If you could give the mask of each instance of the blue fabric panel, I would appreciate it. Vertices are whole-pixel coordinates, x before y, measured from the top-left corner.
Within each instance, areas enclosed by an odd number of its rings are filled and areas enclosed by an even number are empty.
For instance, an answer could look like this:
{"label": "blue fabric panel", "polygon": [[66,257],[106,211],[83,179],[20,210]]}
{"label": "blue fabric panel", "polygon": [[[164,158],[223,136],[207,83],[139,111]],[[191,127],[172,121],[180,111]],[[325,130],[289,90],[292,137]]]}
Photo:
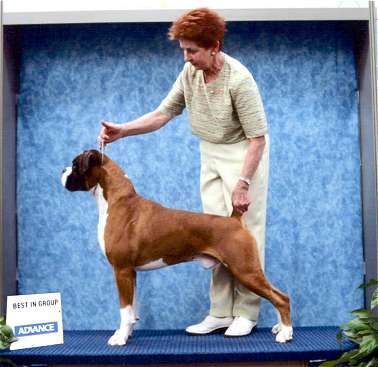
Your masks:
{"label": "blue fabric panel", "polygon": [[[89,193],[71,193],[63,189],[60,180],[61,171],[82,150],[95,147],[101,119],[120,122],[128,121],[154,109],[167,94],[183,65],[183,58],[179,47],[165,38],[169,24],[115,24],[103,25],[28,26],[22,29],[21,87],[18,106],[17,150],[18,248],[19,293],[58,292],[62,294],[64,324],[66,329],[115,329],[119,323],[118,300],[112,270],[97,244],[97,207]],[[357,106],[357,81],[351,29],[339,23],[326,22],[260,23],[239,22],[229,24],[224,51],[244,63],[252,72],[260,88],[268,118],[271,142],[271,159],[266,258],[266,271],[271,282],[290,294],[294,324],[300,326],[337,325],[349,318],[349,310],[363,306],[363,291],[353,291],[363,280],[362,232],[361,223],[359,133]],[[140,194],[169,207],[201,212],[199,192],[199,161],[198,140],[192,136],[185,113],[158,132],[117,142],[107,148],[107,154],[123,167]],[[196,264],[186,264],[138,275],[138,300],[141,319],[137,327],[152,329],[181,329],[205,316],[209,306],[208,294],[210,273]],[[273,307],[263,301],[259,325],[272,325],[276,318]]]}
{"label": "blue fabric panel", "polygon": [[108,331],[74,331],[66,332],[64,336],[65,343],[61,345],[12,351],[0,352],[0,357],[6,357],[19,364],[85,364],[89,365],[112,364],[147,364],[168,363],[172,364],[185,363],[230,363],[260,361],[289,361],[333,359],[337,358],[344,352],[352,349],[354,345],[346,340],[341,343],[336,342],[337,327],[318,327],[316,328],[298,328],[293,341],[285,344],[274,343],[274,337],[269,329],[259,329],[249,336],[241,338],[226,338],[220,334],[201,336],[188,336],[183,331],[163,330],[137,330],[129,340],[125,347],[111,347],[106,344],[112,333]]}

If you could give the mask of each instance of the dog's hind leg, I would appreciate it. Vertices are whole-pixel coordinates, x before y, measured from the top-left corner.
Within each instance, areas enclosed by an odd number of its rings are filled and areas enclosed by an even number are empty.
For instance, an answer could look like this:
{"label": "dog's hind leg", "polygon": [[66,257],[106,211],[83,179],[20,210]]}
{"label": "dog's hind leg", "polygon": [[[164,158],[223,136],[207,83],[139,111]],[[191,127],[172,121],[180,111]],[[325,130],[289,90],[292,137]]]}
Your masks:
{"label": "dog's hind leg", "polygon": [[271,285],[264,275],[261,269],[259,271],[253,270],[240,273],[235,271],[234,272],[231,266],[230,269],[234,276],[248,289],[258,295],[270,301],[276,309],[279,315],[280,321],[272,330],[276,334],[276,341],[282,343],[291,340],[293,333],[290,315],[290,306],[289,297],[285,294]]}
{"label": "dog's hind leg", "polygon": [[133,325],[136,321],[133,305],[135,282],[136,275],[134,270],[130,268],[114,268],[115,276],[119,295],[120,305],[120,315],[121,319],[119,328],[108,341],[108,345],[109,344],[113,346],[118,345],[125,345],[129,336],[131,336],[133,329]]}
{"label": "dog's hind leg", "polygon": [[291,340],[293,335],[290,313],[290,304],[289,297],[285,294],[271,285],[265,276],[262,270],[255,240],[252,236],[240,234],[238,240],[232,247],[224,244],[221,245],[222,258],[225,260],[224,263],[232,273],[235,278],[248,289],[258,295],[270,301],[276,309],[280,317],[279,323],[272,330],[276,334],[276,341],[282,343]]}
{"label": "dog's hind leg", "polygon": [[[276,306],[278,317],[278,323],[272,327],[272,331],[276,336],[276,341],[282,343],[293,339],[293,330],[291,321],[290,316],[290,304],[289,297],[285,294],[276,288],[272,287],[274,293],[278,295],[282,299],[284,300],[284,304],[281,310]],[[289,316],[283,322],[283,314]]]}

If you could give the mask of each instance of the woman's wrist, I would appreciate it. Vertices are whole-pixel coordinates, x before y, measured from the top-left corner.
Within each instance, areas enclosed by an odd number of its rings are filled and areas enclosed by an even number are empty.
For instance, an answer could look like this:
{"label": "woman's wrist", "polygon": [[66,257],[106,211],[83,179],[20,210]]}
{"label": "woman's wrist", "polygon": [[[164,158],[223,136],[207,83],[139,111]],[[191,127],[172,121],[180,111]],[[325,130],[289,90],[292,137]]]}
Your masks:
{"label": "woman's wrist", "polygon": [[127,137],[129,135],[128,132],[128,128],[127,123],[122,123],[124,124],[121,124],[120,128],[120,132],[121,138]]}
{"label": "woman's wrist", "polygon": [[248,187],[251,183],[251,180],[248,178],[244,176],[240,176],[239,179],[239,181],[241,181],[248,185]]}
{"label": "woman's wrist", "polygon": [[242,180],[241,181],[240,177],[237,183],[237,187],[239,187],[241,189],[247,190],[247,192],[249,188],[249,184],[246,181]]}

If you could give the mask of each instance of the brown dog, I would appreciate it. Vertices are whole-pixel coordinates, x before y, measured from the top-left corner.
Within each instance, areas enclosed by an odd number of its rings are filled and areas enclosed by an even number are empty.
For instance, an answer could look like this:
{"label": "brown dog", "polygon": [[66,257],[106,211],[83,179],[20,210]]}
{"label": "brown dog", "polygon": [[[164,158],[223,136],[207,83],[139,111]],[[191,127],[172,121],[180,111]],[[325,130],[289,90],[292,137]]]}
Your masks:
{"label": "brown dog", "polygon": [[157,269],[166,266],[199,259],[207,268],[220,263],[228,268],[235,278],[251,291],[269,300],[277,310],[279,315],[279,323],[273,327],[272,332],[276,334],[276,341],[282,343],[291,340],[293,332],[290,315],[290,305],[288,296],[272,286],[265,277],[261,267],[255,239],[248,230],[244,229],[239,216],[226,217],[196,213],[165,208],[154,202],[145,199],[137,194],[131,182],[120,168],[111,160],[94,149],[78,155],[73,161],[72,167],[66,168],[62,175],[62,185],[71,191],[92,191],[96,197],[100,214],[98,233],[100,245],[114,269],[120,300],[121,326],[107,342],[111,345],[124,345],[131,334],[136,318],[133,305],[136,271]]}

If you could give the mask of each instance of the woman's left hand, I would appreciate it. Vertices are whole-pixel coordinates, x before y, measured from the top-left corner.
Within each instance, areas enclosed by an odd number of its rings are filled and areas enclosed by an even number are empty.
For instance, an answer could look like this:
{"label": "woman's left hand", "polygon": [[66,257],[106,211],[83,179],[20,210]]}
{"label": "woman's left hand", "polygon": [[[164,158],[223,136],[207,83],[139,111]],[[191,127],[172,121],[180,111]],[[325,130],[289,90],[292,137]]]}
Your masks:
{"label": "woman's left hand", "polygon": [[240,180],[239,180],[232,194],[232,201],[233,209],[237,211],[238,212],[243,213],[247,211],[249,206],[251,202],[248,196],[248,192],[249,186],[248,184]]}

